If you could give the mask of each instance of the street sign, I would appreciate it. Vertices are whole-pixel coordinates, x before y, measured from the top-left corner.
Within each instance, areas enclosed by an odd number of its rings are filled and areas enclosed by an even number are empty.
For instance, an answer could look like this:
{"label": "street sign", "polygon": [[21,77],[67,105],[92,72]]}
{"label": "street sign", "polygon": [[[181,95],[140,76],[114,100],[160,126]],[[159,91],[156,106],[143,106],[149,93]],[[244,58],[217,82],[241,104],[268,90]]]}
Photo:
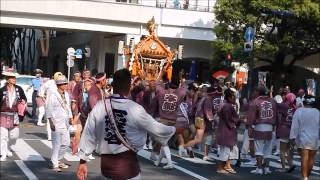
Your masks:
{"label": "street sign", "polygon": [[249,42],[245,42],[244,45],[244,52],[251,52],[253,49],[253,42],[251,41]]}
{"label": "street sign", "polygon": [[81,49],[77,49],[74,54],[77,59],[81,59],[82,57],[82,50]]}
{"label": "street sign", "polygon": [[68,59],[66,63],[68,67],[73,67],[74,65],[74,60],[70,59]]}
{"label": "street sign", "polygon": [[247,42],[253,41],[253,40],[255,33],[253,28],[252,27],[248,27],[245,32],[244,38],[246,41]]}

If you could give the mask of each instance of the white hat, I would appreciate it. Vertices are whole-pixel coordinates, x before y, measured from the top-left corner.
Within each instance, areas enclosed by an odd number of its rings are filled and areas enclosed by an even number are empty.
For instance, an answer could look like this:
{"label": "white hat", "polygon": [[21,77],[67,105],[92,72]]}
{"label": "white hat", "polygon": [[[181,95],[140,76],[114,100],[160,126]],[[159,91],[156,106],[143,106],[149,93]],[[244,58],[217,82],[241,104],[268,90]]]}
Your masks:
{"label": "white hat", "polygon": [[4,71],[2,73],[3,76],[14,77],[15,77],[19,74],[15,72],[12,68],[9,68]]}
{"label": "white hat", "polygon": [[280,95],[276,95],[274,98],[274,100],[278,103],[282,103],[283,101],[282,97]]}
{"label": "white hat", "polygon": [[63,84],[67,84],[68,82],[67,78],[63,75],[61,76],[60,76],[56,79],[55,80],[56,84],[59,85]]}

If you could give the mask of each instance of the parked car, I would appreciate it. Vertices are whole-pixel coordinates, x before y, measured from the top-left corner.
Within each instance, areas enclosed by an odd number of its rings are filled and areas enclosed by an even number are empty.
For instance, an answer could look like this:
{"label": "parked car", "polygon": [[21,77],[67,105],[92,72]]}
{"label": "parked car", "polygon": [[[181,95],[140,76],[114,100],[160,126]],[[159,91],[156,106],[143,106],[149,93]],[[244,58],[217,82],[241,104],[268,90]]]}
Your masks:
{"label": "parked car", "polygon": [[[28,105],[32,105],[32,98],[33,88],[31,87],[28,92],[27,89],[32,83],[32,79],[36,77],[35,76],[27,75],[17,75],[16,80],[16,84],[22,87],[27,98],[27,101]],[[0,87],[3,87],[6,81],[5,79],[4,79],[0,81]]]}

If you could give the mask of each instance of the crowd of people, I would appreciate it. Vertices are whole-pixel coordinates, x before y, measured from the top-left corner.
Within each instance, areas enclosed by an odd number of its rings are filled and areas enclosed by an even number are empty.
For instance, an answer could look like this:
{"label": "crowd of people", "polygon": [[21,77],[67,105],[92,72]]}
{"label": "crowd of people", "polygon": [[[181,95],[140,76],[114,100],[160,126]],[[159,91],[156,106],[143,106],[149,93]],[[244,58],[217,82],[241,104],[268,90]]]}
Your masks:
{"label": "crowd of people", "polygon": [[[116,71],[113,77],[107,77],[105,73],[98,73],[92,77],[89,70],[74,73],[72,81],[68,82],[67,78],[60,72],[56,72],[51,79],[41,78],[42,70],[36,69],[36,79],[31,82],[34,89],[32,115],[35,116],[38,107],[37,126],[44,126],[43,119],[47,120],[48,140],[52,141],[51,163],[54,171],[60,172],[70,166],[62,161],[65,152],[70,146],[73,153],[78,155],[81,159],[77,173],[78,179],[85,179],[88,173],[86,162],[94,159],[93,151],[101,156],[101,172],[106,178],[115,179],[141,179],[139,166],[136,153],[147,146],[151,151],[150,158],[156,166],[161,166],[164,156],[167,160],[167,164],[163,165],[163,169],[174,169],[169,146],[177,147],[179,156],[194,157],[194,147],[203,145],[203,160],[208,160],[210,150],[215,147],[218,161],[216,172],[222,174],[237,173],[231,161],[246,158],[251,159],[257,167],[250,172],[259,175],[270,174],[269,162],[273,149],[273,144],[278,144],[282,168],[277,171],[284,172],[292,172],[295,168],[293,161],[293,154],[296,148],[301,156],[301,173],[304,180],[309,178],[319,146],[320,112],[315,106],[316,102],[316,97],[304,93],[302,89],[296,95],[287,87],[281,88],[278,93],[274,93],[265,87],[260,85],[251,93],[248,101],[240,101],[239,93],[230,82],[224,83],[213,78],[208,84],[198,84],[194,82],[188,82],[181,73],[175,75],[169,80],[161,73],[156,80],[145,81],[139,77],[132,77],[127,68]],[[19,121],[23,120],[26,98],[22,89],[15,82],[15,74],[9,69],[2,73],[7,79],[6,85],[0,89],[1,127],[0,127],[1,162],[12,156],[10,147],[19,136]],[[245,126],[244,138],[241,150],[237,139],[239,130]]]}

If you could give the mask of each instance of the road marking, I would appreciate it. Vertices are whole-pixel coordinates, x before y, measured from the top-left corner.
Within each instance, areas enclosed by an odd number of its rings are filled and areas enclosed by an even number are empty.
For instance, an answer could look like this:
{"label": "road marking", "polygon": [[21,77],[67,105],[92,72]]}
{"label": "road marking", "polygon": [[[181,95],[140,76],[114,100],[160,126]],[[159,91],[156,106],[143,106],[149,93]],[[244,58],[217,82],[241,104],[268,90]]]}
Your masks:
{"label": "road marking", "polygon": [[[200,180],[210,180],[206,178],[195,173],[180,166],[176,165],[178,163],[174,162],[173,163],[174,168],[183,172]],[[138,153],[138,155],[148,160],[150,160],[150,154],[152,153],[145,150],[140,150]],[[163,159],[165,159],[164,157]],[[163,160],[162,161],[163,163]]]}
{"label": "road marking", "polygon": [[[298,161],[293,160],[293,164],[297,166],[300,166],[302,164]],[[271,155],[270,157],[272,158],[270,159],[279,160],[279,157],[277,156]],[[320,167],[314,165],[313,168],[313,170],[319,171],[320,169]]]}
{"label": "road marking", "polygon": [[182,167],[175,165],[174,164],[174,168],[175,168],[181,171],[194,177],[200,180],[210,180],[206,178],[190,171]]}
{"label": "road marking", "polygon": [[[170,149],[172,155],[185,160],[193,163],[200,164],[204,164],[211,165],[215,164],[215,163],[208,161],[206,161],[202,159],[196,157],[192,158],[184,157],[179,156],[176,150]],[[209,158],[210,160],[212,159],[210,158]]]}
{"label": "road marking", "polygon": [[[279,162],[280,162],[280,158],[277,156],[272,155],[270,156],[272,160],[276,160],[277,162],[276,162],[272,161],[271,160],[269,165],[272,167],[277,168],[282,168],[282,166]],[[316,174],[316,175],[320,174],[320,173],[314,171],[320,171],[320,167],[314,165],[313,167],[313,171],[310,173]],[[218,158],[215,154],[209,153],[209,158],[213,159],[218,160]],[[244,165],[242,162],[241,167],[257,167],[254,165]],[[300,162],[296,161],[293,161],[293,164],[299,167],[300,167]],[[193,150],[194,152],[202,155],[204,154],[198,150],[194,149]],[[234,165],[235,163],[233,162],[232,164]],[[286,166],[287,168],[290,166]]]}
{"label": "road marking", "polygon": [[[64,158],[68,161],[72,162],[73,161],[80,161],[80,158],[76,155],[71,154],[71,152],[66,152],[64,156]],[[52,149],[52,142],[47,140],[40,140],[41,142],[51,149]]]}
{"label": "road marking", "polygon": [[30,141],[43,140],[40,138],[35,138],[31,139],[27,138],[20,138],[26,141]]}
{"label": "road marking", "polygon": [[38,179],[35,175],[25,164],[22,160],[14,160],[15,162],[24,173],[27,177],[29,180],[38,180]]}
{"label": "road marking", "polygon": [[22,161],[45,161],[45,159],[36,151],[22,139],[17,139],[17,140],[16,144],[12,146],[12,148],[13,150]]}

